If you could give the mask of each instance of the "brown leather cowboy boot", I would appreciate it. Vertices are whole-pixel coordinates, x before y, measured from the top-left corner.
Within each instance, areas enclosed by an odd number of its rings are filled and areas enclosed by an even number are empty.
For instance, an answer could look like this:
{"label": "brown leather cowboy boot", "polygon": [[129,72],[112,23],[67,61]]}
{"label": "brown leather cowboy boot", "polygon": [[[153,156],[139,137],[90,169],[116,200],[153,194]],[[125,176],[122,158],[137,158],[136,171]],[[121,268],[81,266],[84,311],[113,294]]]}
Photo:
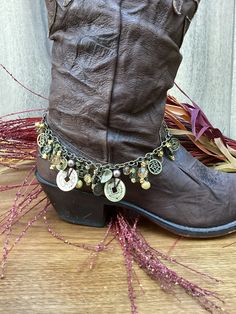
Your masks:
{"label": "brown leather cowboy boot", "polygon": [[60,216],[70,222],[95,226],[104,226],[107,214],[115,205],[133,210],[137,213],[147,217],[162,227],[180,235],[198,237],[208,237],[222,235],[236,230],[236,195],[234,191],[236,184],[236,175],[218,172],[208,168],[194,158],[168,134],[163,121],[167,92],[173,85],[176,74],[182,59],[179,49],[187,30],[199,4],[199,0],[109,0],[46,0],[49,16],[49,37],[54,41],[52,59],[52,78],[49,109],[43,123],[39,125],[39,153],[36,175]]}

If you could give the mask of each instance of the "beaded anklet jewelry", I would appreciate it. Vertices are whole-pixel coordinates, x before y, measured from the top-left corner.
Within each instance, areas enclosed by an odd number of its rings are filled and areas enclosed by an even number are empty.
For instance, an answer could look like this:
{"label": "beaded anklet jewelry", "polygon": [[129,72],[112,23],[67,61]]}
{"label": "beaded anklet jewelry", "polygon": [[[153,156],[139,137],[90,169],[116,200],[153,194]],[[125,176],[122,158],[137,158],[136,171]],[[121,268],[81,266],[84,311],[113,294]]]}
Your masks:
{"label": "beaded anklet jewelry", "polygon": [[126,191],[125,183],[120,178],[122,175],[129,176],[132,183],[138,182],[145,191],[151,188],[151,184],[149,180],[149,174],[156,175],[161,174],[164,155],[173,161],[175,158],[173,153],[179,149],[179,141],[175,138],[171,136],[165,124],[164,123],[165,135],[163,140],[160,134],[161,141],[159,146],[149,153],[142,157],[120,164],[100,163],[96,163],[84,157],[77,156],[66,148],[50,128],[46,120],[46,115],[41,122],[36,123],[36,127],[38,134],[37,142],[39,149],[39,153],[42,158],[50,161],[50,170],[58,170],[56,182],[59,189],[65,192],[71,191],[75,188],[80,189],[85,185],[90,186],[94,195],[99,196],[105,195],[108,200],[112,202],[119,202],[125,197]]}

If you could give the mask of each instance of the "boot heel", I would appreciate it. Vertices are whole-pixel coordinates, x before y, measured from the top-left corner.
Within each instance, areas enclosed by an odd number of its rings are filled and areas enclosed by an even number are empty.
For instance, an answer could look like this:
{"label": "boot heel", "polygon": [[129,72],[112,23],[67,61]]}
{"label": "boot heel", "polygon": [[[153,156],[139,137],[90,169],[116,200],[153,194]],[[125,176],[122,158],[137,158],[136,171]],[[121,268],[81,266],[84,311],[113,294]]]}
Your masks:
{"label": "boot heel", "polygon": [[62,219],[68,222],[75,224],[98,227],[104,227],[108,220],[109,216],[109,212],[108,207],[105,203],[103,199],[95,196],[91,193],[82,192],[78,190],[73,190],[69,192],[64,192],[59,190],[57,186],[45,180],[36,172],[36,177],[45,192],[50,200],[58,215]]}

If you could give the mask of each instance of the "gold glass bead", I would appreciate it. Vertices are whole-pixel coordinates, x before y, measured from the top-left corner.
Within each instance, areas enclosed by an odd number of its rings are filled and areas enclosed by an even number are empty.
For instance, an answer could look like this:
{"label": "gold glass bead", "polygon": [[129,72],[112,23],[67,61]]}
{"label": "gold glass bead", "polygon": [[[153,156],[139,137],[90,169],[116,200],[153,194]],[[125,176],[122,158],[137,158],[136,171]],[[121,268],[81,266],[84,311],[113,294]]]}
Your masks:
{"label": "gold glass bead", "polygon": [[146,182],[143,182],[141,186],[143,188],[141,189],[148,190],[151,188],[151,183],[148,181],[144,181]]}
{"label": "gold glass bead", "polygon": [[146,161],[142,161],[141,163],[141,167],[145,167],[144,168],[147,166],[147,162]]}
{"label": "gold glass bead", "polygon": [[159,157],[163,157],[164,155],[164,153],[162,149],[158,154]]}
{"label": "gold glass bead", "polygon": [[57,156],[61,156],[62,152],[60,151],[58,151],[57,154]]}
{"label": "gold glass bead", "polygon": [[84,182],[85,180],[86,185],[90,185],[92,181],[92,178],[90,174],[86,174],[84,177]]}
{"label": "gold glass bead", "polygon": [[42,158],[46,160],[47,158],[48,160],[48,155],[47,154],[43,154],[42,157]]}
{"label": "gold glass bead", "polygon": [[55,170],[56,166],[53,164],[51,165],[50,166],[50,170]]}
{"label": "gold glass bead", "polygon": [[173,155],[171,155],[169,156],[170,160],[174,161],[175,160],[175,156]]}
{"label": "gold glass bead", "polygon": [[81,180],[79,180],[76,185],[77,190],[78,189],[81,189],[83,186],[83,181]]}
{"label": "gold glass bead", "polygon": [[142,179],[146,178],[148,174],[148,172],[147,168],[142,167],[138,169],[138,177]]}
{"label": "gold glass bead", "polygon": [[125,175],[129,175],[131,171],[130,167],[129,166],[125,166],[123,169],[124,176]]}
{"label": "gold glass bead", "polygon": [[48,144],[50,145],[53,144],[53,140],[48,140]]}
{"label": "gold glass bead", "polygon": [[172,148],[170,147],[172,146],[170,142],[168,142],[164,145],[168,148]]}

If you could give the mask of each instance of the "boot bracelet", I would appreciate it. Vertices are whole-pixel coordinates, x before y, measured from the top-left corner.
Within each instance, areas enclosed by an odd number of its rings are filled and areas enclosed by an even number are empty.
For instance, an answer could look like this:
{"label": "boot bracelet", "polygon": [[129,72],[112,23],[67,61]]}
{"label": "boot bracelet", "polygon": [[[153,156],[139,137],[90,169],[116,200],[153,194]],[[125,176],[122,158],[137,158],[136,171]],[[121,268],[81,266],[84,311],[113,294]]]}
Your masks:
{"label": "boot bracelet", "polygon": [[149,174],[158,175],[162,172],[163,155],[174,161],[174,152],[177,151],[180,145],[178,139],[171,136],[165,123],[163,121],[165,132],[164,140],[160,134],[161,141],[159,146],[144,156],[121,164],[100,163],[96,163],[84,157],[78,156],[68,150],[54,134],[50,128],[46,120],[46,116],[44,116],[41,122],[37,122],[35,126],[38,134],[37,141],[40,157],[50,161],[50,169],[58,171],[56,182],[59,189],[65,192],[75,189],[80,189],[85,185],[90,187],[94,195],[99,196],[105,195],[108,200],[112,202],[119,202],[125,197],[126,191],[125,183],[119,178],[123,175],[129,177],[132,183],[140,183],[142,189],[147,190],[151,188],[151,184],[149,180]]}

